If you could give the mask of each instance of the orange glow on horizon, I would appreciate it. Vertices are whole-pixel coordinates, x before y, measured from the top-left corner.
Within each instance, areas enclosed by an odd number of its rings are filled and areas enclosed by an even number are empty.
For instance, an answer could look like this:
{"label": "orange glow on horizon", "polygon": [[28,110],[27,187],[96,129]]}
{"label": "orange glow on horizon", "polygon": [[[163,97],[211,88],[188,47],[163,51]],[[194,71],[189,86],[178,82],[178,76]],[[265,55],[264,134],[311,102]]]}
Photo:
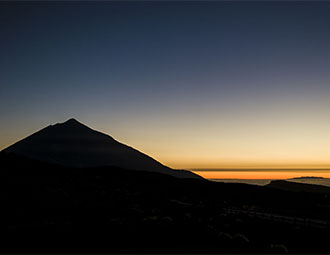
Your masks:
{"label": "orange glow on horizon", "polygon": [[311,170],[309,171],[294,170],[286,171],[275,170],[273,171],[192,171],[195,173],[207,179],[285,179],[304,176],[315,176],[319,177],[330,178],[330,171]]}

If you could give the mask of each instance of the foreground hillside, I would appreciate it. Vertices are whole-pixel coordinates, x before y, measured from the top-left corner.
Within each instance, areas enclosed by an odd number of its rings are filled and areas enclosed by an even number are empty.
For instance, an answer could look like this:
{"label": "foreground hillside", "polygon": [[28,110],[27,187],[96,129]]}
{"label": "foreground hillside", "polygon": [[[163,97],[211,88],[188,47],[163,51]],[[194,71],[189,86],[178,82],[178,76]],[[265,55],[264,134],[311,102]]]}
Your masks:
{"label": "foreground hillside", "polygon": [[1,179],[1,203],[9,214],[1,218],[1,231],[4,237],[0,250],[4,253],[162,253],[330,253],[329,237],[330,199],[329,194],[322,192],[312,192],[284,190],[272,186],[264,187],[241,184],[218,183],[197,179],[181,179],[158,173],[139,171],[133,171],[110,167],[81,169],[59,166],[32,160],[6,153],[0,153]]}

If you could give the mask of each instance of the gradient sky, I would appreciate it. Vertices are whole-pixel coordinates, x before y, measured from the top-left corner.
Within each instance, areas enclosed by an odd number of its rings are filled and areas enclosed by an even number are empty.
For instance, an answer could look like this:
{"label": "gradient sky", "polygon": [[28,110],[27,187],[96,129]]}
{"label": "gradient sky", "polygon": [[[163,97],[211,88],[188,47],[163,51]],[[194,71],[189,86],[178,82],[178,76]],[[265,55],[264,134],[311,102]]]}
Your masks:
{"label": "gradient sky", "polygon": [[156,2],[71,2],[0,2],[0,150],[30,134],[50,124],[63,122],[72,117],[150,155],[170,167],[179,168],[330,168],[330,2]]}

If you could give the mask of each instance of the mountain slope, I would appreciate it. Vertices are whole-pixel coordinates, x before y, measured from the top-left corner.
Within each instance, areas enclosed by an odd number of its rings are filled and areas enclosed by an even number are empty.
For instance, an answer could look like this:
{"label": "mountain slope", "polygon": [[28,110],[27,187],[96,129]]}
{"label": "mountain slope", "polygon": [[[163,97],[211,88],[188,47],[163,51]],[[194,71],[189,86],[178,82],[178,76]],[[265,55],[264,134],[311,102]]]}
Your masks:
{"label": "mountain slope", "polygon": [[82,168],[87,167],[110,166],[115,166],[127,169],[150,171],[167,174],[181,178],[202,178],[186,170],[173,170],[163,165],[157,161],[133,148],[119,142],[107,135],[92,129],[82,124],[73,118],[68,121],[49,126],[6,148],[2,151],[9,153],[13,153],[35,159],[57,164]]}
{"label": "mountain slope", "polygon": [[266,187],[269,187],[287,191],[300,192],[319,193],[326,193],[330,194],[330,187],[323,186],[321,185],[311,184],[299,183],[290,181],[280,180],[273,180],[275,181],[271,181]]}

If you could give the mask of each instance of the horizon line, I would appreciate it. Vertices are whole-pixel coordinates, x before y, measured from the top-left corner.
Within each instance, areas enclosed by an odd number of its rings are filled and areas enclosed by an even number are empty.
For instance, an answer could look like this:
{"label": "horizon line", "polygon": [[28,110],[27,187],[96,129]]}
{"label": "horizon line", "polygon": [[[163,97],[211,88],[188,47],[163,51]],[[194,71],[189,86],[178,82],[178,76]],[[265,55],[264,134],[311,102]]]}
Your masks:
{"label": "horizon line", "polygon": [[330,168],[209,168],[211,169],[205,168],[189,168],[186,170],[195,171],[205,172],[206,171],[213,172],[234,171],[298,171],[312,171],[310,170],[317,171],[330,171]]}

